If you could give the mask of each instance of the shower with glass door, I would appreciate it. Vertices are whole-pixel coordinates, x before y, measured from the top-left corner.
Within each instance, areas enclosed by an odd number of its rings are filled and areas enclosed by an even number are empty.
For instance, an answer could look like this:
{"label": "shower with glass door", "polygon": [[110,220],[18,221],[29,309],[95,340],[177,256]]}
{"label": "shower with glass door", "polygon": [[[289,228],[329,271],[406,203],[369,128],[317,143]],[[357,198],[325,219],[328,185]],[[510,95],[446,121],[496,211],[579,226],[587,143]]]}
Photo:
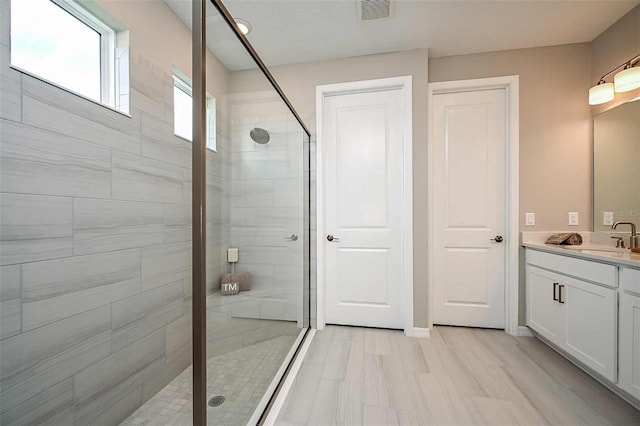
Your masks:
{"label": "shower with glass door", "polygon": [[41,424],[189,424],[242,425],[260,423],[309,327],[309,117],[297,113],[248,40],[237,28],[234,19],[220,0],[190,1],[175,0],[123,1],[34,0],[30,8],[21,0],[1,1],[0,170],[0,292],[2,315],[0,342],[0,423],[4,425]]}

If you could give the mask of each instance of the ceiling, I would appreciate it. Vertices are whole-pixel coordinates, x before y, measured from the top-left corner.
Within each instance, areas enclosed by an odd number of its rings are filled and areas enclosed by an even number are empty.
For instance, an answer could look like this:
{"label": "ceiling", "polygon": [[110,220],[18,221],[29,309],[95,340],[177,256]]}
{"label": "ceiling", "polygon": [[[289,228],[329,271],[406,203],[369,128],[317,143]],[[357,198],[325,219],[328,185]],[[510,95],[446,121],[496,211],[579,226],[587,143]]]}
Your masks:
{"label": "ceiling", "polygon": [[[586,1],[582,0],[559,1],[543,0],[536,1],[506,0],[497,1],[463,0],[434,1],[430,0],[392,0],[391,17],[362,23],[358,18],[357,0],[223,0],[233,16],[248,21],[253,28],[248,38],[265,63],[270,66],[285,64],[310,62],[364,55],[429,47],[430,57],[436,57],[584,42],[590,42],[640,2],[617,0]],[[249,56],[239,48],[239,44],[213,7],[208,12],[208,46],[230,70],[256,68]],[[164,0],[188,26],[191,21],[191,2],[187,0]]]}

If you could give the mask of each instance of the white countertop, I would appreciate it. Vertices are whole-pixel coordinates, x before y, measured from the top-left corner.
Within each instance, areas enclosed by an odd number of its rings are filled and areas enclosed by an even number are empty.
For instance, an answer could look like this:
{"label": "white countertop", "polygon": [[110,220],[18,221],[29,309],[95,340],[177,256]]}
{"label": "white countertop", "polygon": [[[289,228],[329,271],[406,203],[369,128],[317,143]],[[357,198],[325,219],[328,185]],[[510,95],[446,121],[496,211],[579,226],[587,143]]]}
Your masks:
{"label": "white countertop", "polygon": [[635,253],[631,253],[629,249],[616,249],[610,246],[602,244],[584,243],[580,246],[566,246],[550,245],[534,241],[523,241],[522,246],[529,248],[567,256],[623,266],[627,266],[635,268],[640,268],[640,254]]}

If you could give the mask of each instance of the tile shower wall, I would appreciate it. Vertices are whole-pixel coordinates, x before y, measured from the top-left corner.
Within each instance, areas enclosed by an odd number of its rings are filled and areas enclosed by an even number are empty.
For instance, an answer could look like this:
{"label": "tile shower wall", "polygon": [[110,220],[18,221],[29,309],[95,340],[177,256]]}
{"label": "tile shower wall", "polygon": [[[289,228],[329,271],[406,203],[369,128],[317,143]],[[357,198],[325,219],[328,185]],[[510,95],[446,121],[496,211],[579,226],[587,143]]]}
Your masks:
{"label": "tile shower wall", "polygon": [[[131,118],[115,112],[9,68],[7,2],[2,2],[1,76],[0,216],[0,423],[4,425],[46,422],[61,424],[115,424],[128,415],[190,365],[191,253],[191,143],[173,136],[172,71],[160,69],[138,52],[130,51]],[[227,267],[223,249],[228,246],[228,189],[221,183],[228,180],[226,102],[218,102],[218,154],[209,152],[207,183],[208,208],[208,288],[211,292]]]}
{"label": "tile shower wall", "polygon": [[[305,237],[303,225],[303,131],[295,119],[274,91],[265,91],[230,96],[231,184],[230,243],[239,249],[238,271],[247,271],[252,274],[253,282],[252,297],[241,304],[236,304],[238,311],[237,316],[302,322],[303,261]],[[250,130],[257,127],[270,132],[271,140],[263,145],[255,143],[250,137]],[[298,241],[288,241],[284,238],[294,234],[299,236]]]}

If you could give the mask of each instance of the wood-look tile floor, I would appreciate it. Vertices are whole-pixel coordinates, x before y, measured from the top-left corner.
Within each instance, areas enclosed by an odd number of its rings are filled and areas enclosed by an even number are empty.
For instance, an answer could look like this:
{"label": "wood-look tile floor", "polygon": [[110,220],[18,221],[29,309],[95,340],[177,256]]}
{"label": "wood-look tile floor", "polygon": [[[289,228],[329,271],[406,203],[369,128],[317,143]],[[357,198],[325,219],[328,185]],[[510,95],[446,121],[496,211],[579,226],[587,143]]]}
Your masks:
{"label": "wood-look tile floor", "polygon": [[318,331],[276,423],[282,425],[563,425],[640,425],[639,412],[536,338],[508,336],[504,331],[453,327],[435,327],[429,339],[408,338],[398,331],[337,326],[330,326],[322,331]]}

